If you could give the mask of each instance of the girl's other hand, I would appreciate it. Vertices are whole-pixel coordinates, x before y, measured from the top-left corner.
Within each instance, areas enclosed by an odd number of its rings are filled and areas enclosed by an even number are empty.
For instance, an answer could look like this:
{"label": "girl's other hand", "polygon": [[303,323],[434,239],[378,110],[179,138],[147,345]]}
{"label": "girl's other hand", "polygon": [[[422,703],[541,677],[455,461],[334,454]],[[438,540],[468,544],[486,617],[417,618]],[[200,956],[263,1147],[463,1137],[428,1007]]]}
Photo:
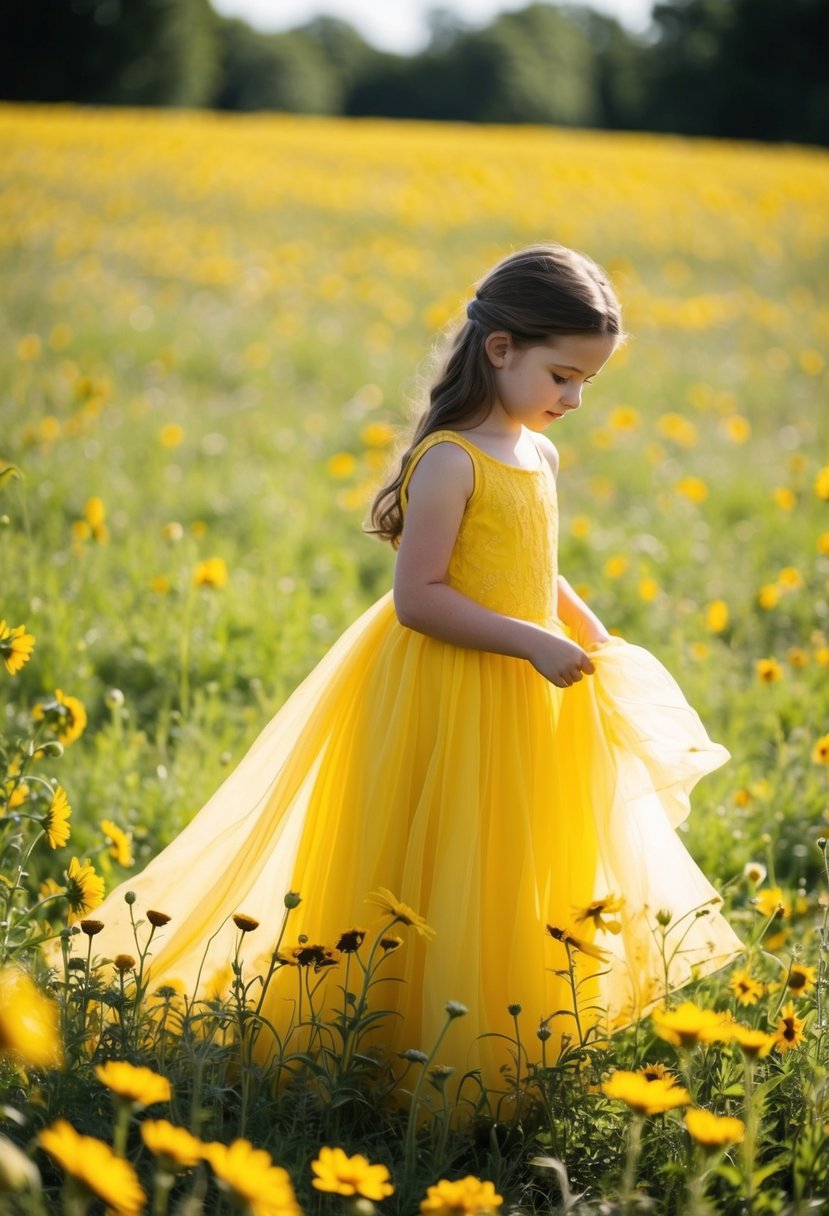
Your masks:
{"label": "girl's other hand", "polygon": [[582,679],[584,674],[592,674],[595,669],[589,657],[581,647],[570,640],[548,633],[536,641],[527,657],[537,671],[549,681],[559,687],[568,687]]}

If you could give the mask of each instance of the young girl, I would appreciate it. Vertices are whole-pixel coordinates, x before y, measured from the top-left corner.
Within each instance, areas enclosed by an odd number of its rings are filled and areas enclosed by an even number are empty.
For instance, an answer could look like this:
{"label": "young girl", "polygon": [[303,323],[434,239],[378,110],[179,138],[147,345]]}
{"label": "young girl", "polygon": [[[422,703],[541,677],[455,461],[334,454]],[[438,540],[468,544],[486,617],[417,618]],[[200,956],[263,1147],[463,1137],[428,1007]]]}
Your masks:
{"label": "young girl", "polygon": [[[719,898],[674,831],[689,812],[688,793],[697,780],[729,758],[724,748],[712,742],[671,676],[648,651],[612,636],[557,570],[557,451],[542,431],[563,425],[623,337],[619,306],[605,273],[585,255],[546,244],[507,256],[481,282],[398,472],[374,503],[371,529],[398,549],[394,587],[353,624],[275,716],[225,783],[186,828],[146,869],[113,892],[96,914],[107,926],[94,944],[105,956],[133,949],[125,890],[136,892],[135,911],[161,910],[172,918],[153,940],[152,982],[177,978],[190,993],[231,958],[238,931],[229,917],[238,912],[261,922],[244,955],[269,954],[281,923],[285,892],[301,893],[283,953],[302,935],[332,948],[346,930],[389,922],[367,896],[383,887],[389,907],[414,924],[384,971],[405,982],[382,984],[376,1004],[404,1015],[383,1020],[374,1038],[379,1050],[431,1049],[454,999],[469,1011],[447,1036],[438,1062],[479,1071],[488,1087],[502,1086],[517,1004],[526,1044],[543,1024],[551,1062],[565,1037],[576,1038],[568,959],[575,963],[581,1031],[609,1032],[641,1017],[671,989],[728,964],[743,945],[717,909]],[[272,982],[262,1011],[279,1032],[289,1023],[296,986],[286,967]],[[336,972],[327,977],[333,1007],[339,1000]]]}

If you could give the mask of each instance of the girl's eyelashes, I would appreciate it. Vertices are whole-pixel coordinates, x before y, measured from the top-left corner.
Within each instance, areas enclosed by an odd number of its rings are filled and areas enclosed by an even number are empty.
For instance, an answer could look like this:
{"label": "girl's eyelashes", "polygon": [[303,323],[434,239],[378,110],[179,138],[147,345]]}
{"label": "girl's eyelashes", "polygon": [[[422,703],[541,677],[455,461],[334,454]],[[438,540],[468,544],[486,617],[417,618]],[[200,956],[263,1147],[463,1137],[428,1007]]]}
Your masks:
{"label": "girl's eyelashes", "polygon": [[[552,373],[552,377],[557,385],[563,385],[569,382],[570,377],[563,376],[557,373]],[[584,385],[592,384],[593,380],[593,376],[584,380]]]}

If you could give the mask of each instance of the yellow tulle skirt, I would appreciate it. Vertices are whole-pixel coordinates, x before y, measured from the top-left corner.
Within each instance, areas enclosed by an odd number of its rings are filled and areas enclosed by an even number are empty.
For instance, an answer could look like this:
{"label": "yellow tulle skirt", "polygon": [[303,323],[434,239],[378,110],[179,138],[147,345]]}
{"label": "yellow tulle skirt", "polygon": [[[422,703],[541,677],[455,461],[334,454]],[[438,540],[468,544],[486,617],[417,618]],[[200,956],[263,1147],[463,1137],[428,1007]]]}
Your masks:
{"label": "yellow tulle skirt", "polygon": [[[650,652],[616,638],[591,650],[596,673],[567,690],[554,687],[523,660],[446,644],[399,625],[390,592],[356,620],[274,717],[221,787],[174,841],[139,874],[130,877],[95,913],[107,926],[94,945],[102,955],[134,951],[125,890],[136,892],[135,916],[161,909],[171,920],[154,938],[150,969],[153,986],[176,979],[191,994],[224,976],[239,939],[234,912],[260,922],[242,941],[246,968],[265,969],[283,920],[285,892],[298,892],[302,902],[290,915],[281,951],[289,959],[301,936],[331,949],[348,929],[366,929],[364,952],[391,916],[366,897],[383,887],[411,908],[435,931],[433,940],[400,922],[392,928],[405,940],[382,964],[371,1005],[400,1014],[380,1021],[367,1042],[391,1058],[410,1047],[429,1052],[446,1019],[446,1002],[460,1002],[468,1013],[452,1022],[437,1058],[461,1074],[475,1069],[488,1087],[500,1088],[512,1063],[515,1022],[507,1007],[520,1005],[519,1026],[530,1060],[540,1059],[539,1024],[551,1031],[544,1047],[548,1061],[591,1027],[605,1035],[638,1019],[673,989],[731,963],[744,947],[718,909],[721,899],[684,847],[676,829],[689,813],[689,790],[729,754],[711,739],[671,675]],[[284,966],[269,985],[262,1012],[280,1035],[296,1016],[297,967]],[[340,1009],[345,957],[335,956],[317,1000]],[[266,1059],[274,1039],[266,1031],[256,1049]],[[579,983],[579,1021],[573,1011],[572,981]]]}

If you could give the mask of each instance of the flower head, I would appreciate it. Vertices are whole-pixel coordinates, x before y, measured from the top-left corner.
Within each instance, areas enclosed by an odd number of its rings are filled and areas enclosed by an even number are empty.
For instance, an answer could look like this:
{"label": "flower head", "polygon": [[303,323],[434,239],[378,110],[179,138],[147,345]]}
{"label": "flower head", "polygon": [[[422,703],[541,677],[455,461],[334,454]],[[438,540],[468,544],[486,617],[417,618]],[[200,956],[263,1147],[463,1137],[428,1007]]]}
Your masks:
{"label": "flower head", "polygon": [[755,861],[750,861],[744,865],[743,874],[745,878],[756,886],[766,878],[767,874],[766,868],[762,863]]}
{"label": "flower head", "polygon": [[148,909],[146,913],[146,918],[150,925],[156,928],[165,926],[172,919],[169,915],[160,911],[152,909]]}
{"label": "flower head", "polygon": [[376,904],[400,922],[415,929],[419,936],[429,940],[436,936],[436,931],[428,925],[424,918],[406,904],[397,899],[391,891],[381,886],[377,891],[367,895],[367,901]]}
{"label": "flower head", "polygon": [[66,872],[67,882],[66,894],[69,903],[70,921],[74,921],[97,908],[104,900],[104,881],[95,871],[93,866],[86,860],[82,862],[73,857]]}
{"label": "flower head", "polygon": [[204,1145],[203,1156],[208,1161],[220,1186],[248,1205],[252,1216],[301,1216],[289,1175],[283,1168],[275,1165],[267,1151],[256,1148],[247,1140],[237,1139],[228,1146],[216,1142]]}
{"label": "flower head", "polygon": [[224,587],[228,580],[228,572],[226,563],[222,557],[213,557],[200,561],[196,566],[193,577],[194,583],[198,586],[220,589]]}
{"label": "flower head", "polygon": [[45,836],[51,848],[55,849],[63,846],[67,843],[70,833],[68,821],[71,814],[71,809],[66,792],[59,784],[55,789],[43,824]]}
{"label": "flower head", "polygon": [[673,1010],[655,1009],[651,1015],[657,1035],[676,1046],[691,1047],[700,1042],[707,1042],[719,1040],[728,1035],[729,1017],[724,1013],[698,1007],[693,1001],[686,1001]]}
{"label": "flower head", "polygon": [[146,1147],[157,1158],[166,1172],[171,1173],[194,1166],[202,1159],[204,1145],[186,1129],[176,1126],[165,1120],[146,1120],[141,1123],[141,1135]]}
{"label": "flower head", "polygon": [[782,667],[775,658],[764,658],[756,661],[755,668],[758,679],[763,683],[770,684],[779,681],[783,674]]}
{"label": "flower head", "polygon": [[109,1209],[122,1216],[137,1216],[145,1210],[146,1197],[134,1169],[128,1162],[117,1156],[109,1145],[95,1138],[78,1134],[69,1123],[61,1119],[39,1133],[37,1138],[40,1144],[67,1173],[72,1175],[92,1195],[102,1199]]}
{"label": "flower head", "polygon": [[804,1040],[803,1028],[806,1021],[797,1017],[793,1002],[790,999],[780,1013],[776,1028],[775,1045],[778,1051],[785,1053],[800,1045]]}
{"label": "flower head", "polygon": [[33,718],[37,721],[44,720],[63,745],[68,746],[79,738],[87,725],[87,716],[84,706],[76,697],[68,695],[57,689],[53,700],[37,704],[32,711]]}
{"label": "flower head", "polygon": [[637,1113],[646,1116],[662,1113],[666,1111],[691,1102],[691,1096],[685,1088],[674,1083],[673,1079],[648,1079],[639,1072],[616,1070],[601,1086],[603,1093],[611,1099],[621,1100]]}
{"label": "flower head", "polygon": [[312,1185],[318,1190],[346,1196],[358,1195],[370,1200],[379,1201],[393,1193],[394,1187],[389,1180],[389,1172],[386,1166],[381,1164],[372,1165],[365,1157],[359,1154],[348,1157],[342,1148],[321,1147],[317,1158],[310,1164],[315,1176]]}
{"label": "flower head", "polygon": [[817,980],[817,967],[793,962],[790,969],[787,984],[789,990],[798,995],[804,994],[812,988]]}
{"label": "flower head", "polygon": [[59,1065],[63,1060],[58,1028],[58,1012],[55,1003],[41,992],[27,974],[14,964],[0,969],[0,1058],[8,1058],[35,1067],[47,1067]]}
{"label": "flower head", "polygon": [[136,967],[136,959],[131,955],[124,953],[118,953],[113,960],[113,964],[120,975],[123,976]]}
{"label": "flower head", "polygon": [[105,1064],[96,1066],[95,1071],[99,1080],[117,1096],[128,1101],[137,1108],[171,1100],[171,1088],[169,1080],[145,1067],[132,1065],[125,1061],[109,1061]]}
{"label": "flower head", "polygon": [[784,896],[782,889],[777,886],[765,888],[758,892],[753,902],[758,911],[765,917],[770,917],[774,915],[787,919],[791,917],[791,906],[789,902]]}
{"label": "flower head", "polygon": [[259,921],[254,918],[241,913],[233,914],[232,920],[242,933],[252,932],[259,927]]}
{"label": "flower head", "polygon": [[705,1148],[717,1148],[742,1141],[746,1126],[740,1119],[729,1117],[720,1117],[706,1110],[694,1107],[687,1111],[684,1116],[686,1126],[693,1140]]}
{"label": "flower head", "polygon": [[747,969],[743,968],[732,975],[729,981],[729,985],[737,1000],[743,1005],[755,1005],[764,992],[764,984],[750,975]]}
{"label": "flower head", "polygon": [[619,934],[622,929],[621,921],[608,919],[606,917],[621,914],[625,898],[609,894],[602,899],[593,901],[586,908],[575,910],[575,920],[579,923],[591,919],[598,930]]}
{"label": "flower head", "polygon": [[551,937],[565,945],[599,961],[606,962],[610,959],[609,952],[584,941],[575,936],[568,931],[548,924],[546,928]]}
{"label": "flower head", "polygon": [[35,643],[35,638],[27,633],[23,625],[12,627],[8,626],[6,620],[0,620],[0,658],[4,662],[7,672],[11,675],[15,675],[25,664],[31,656]]}
{"label": "flower head", "polygon": [[817,739],[813,747],[811,755],[812,759],[815,763],[825,764],[829,764],[829,734],[825,734]]}
{"label": "flower head", "polygon": [[318,944],[306,944],[295,947],[291,952],[294,959],[299,966],[314,966],[316,972],[327,966],[336,965],[337,961],[333,956],[333,950]]}
{"label": "flower head", "polygon": [[493,1183],[489,1181],[483,1181],[471,1174],[456,1181],[442,1180],[429,1187],[425,1198],[421,1202],[419,1212],[425,1216],[491,1216],[503,1202],[502,1196],[496,1193]]}
{"label": "flower head", "polygon": [[342,953],[354,953],[360,949],[365,937],[365,930],[357,928],[343,932],[340,936],[335,948]]}
{"label": "flower head", "polygon": [[738,1044],[744,1056],[751,1059],[761,1058],[767,1055],[777,1043],[776,1037],[761,1030],[750,1028],[735,1022],[730,1028],[730,1038]]}
{"label": "flower head", "polygon": [[131,836],[118,825],[110,820],[105,819],[101,821],[101,829],[109,844],[109,853],[121,867],[128,867],[133,865],[132,844]]}

